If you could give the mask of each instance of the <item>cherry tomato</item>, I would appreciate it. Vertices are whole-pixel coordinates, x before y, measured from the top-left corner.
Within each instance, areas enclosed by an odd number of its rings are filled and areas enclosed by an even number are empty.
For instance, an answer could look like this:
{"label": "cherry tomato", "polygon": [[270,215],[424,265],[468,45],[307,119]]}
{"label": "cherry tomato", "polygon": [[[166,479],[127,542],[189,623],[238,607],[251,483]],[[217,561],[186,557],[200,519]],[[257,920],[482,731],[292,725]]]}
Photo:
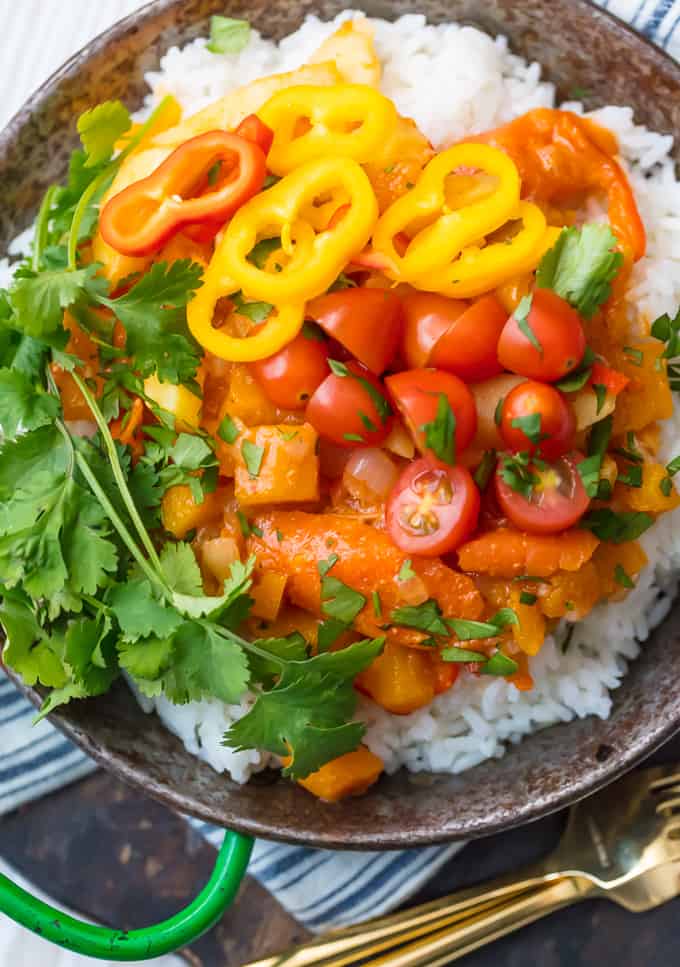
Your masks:
{"label": "cherry tomato", "polygon": [[306,310],[307,316],[317,322],[325,332],[344,346],[347,350],[377,376],[385,371],[395,356],[401,335],[403,314],[400,299],[388,290],[357,287],[329,293],[311,301]]}
{"label": "cherry tomato", "polygon": [[590,502],[576,466],[585,458],[575,451],[540,469],[530,466],[530,470],[539,479],[528,498],[515,490],[503,477],[503,457],[499,462],[495,478],[495,491],[501,509],[511,522],[520,530],[536,534],[551,534],[561,532],[575,525],[586,511]]}
{"label": "cherry tomato", "polygon": [[336,371],[327,376],[310,399],[306,411],[306,418],[321,436],[343,447],[379,444],[388,435],[393,419],[383,386],[370,372],[355,361],[345,364],[334,363]]}
{"label": "cherry tomato", "polygon": [[[477,424],[477,416],[474,398],[469,388],[457,377],[452,374],[432,369],[415,369],[388,376],[385,382],[419,449],[424,453],[433,453],[437,458],[451,462],[443,456],[442,445],[431,449],[426,438],[440,437],[437,415],[442,393],[446,398],[455,418],[454,440],[456,457],[470,444],[475,435]],[[431,430],[429,434],[422,428],[429,424]],[[447,441],[444,434],[444,446]]]}
{"label": "cherry tomato", "polygon": [[500,430],[505,445],[512,451],[538,452],[547,460],[554,460],[573,448],[576,422],[572,408],[564,396],[551,385],[534,381],[526,381],[517,386],[508,393],[502,404]]}
{"label": "cherry tomato", "polygon": [[497,351],[499,340],[507,321],[507,312],[494,295],[489,294],[481,297],[460,315],[437,341],[430,354],[428,364],[453,373],[467,382],[481,381],[501,373],[503,369],[498,360]]}
{"label": "cherry tomato", "polygon": [[327,359],[328,355],[326,343],[306,336],[301,332],[295,339],[274,355],[250,364],[251,370],[267,395],[274,404],[284,409],[303,409],[314,393],[330,372]]}
{"label": "cherry tomato", "polygon": [[[516,318],[517,310],[507,321],[498,344],[498,358],[503,367],[520,375],[548,382],[558,381],[578,365],[582,359],[586,348],[586,340],[580,316],[565,300],[549,289],[536,289],[531,297],[531,307],[527,317],[521,327]],[[526,326],[533,336],[533,340],[527,335]]]}
{"label": "cherry tomato", "polygon": [[479,493],[468,470],[461,466],[451,467],[423,458],[408,464],[389,496],[386,508],[386,523],[392,541],[406,553],[430,557],[447,553],[455,549],[469,537],[476,528],[480,506]]}
{"label": "cherry tomato", "polygon": [[461,300],[450,299],[440,295],[425,292],[413,291],[403,297],[404,322],[402,350],[405,361],[410,368],[420,368],[429,364],[431,351],[440,338],[468,307],[468,303]]}

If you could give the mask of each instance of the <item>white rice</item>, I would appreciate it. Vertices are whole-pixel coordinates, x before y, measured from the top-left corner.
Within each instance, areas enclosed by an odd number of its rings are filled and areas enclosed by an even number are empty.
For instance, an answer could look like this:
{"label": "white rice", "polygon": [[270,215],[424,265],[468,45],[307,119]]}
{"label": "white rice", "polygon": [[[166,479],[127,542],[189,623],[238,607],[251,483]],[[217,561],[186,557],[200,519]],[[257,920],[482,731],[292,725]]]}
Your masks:
{"label": "white rice", "polygon": [[[606,718],[612,709],[610,692],[620,684],[629,662],[639,654],[639,646],[668,611],[680,569],[680,509],[656,523],[640,540],[651,562],[640,576],[636,587],[624,601],[600,606],[577,625],[566,656],[559,647],[566,628],[560,627],[530,664],[536,687],[523,693],[502,679],[477,679],[467,675],[427,708],[407,716],[392,716],[366,699],[361,701],[360,716],[368,723],[367,744],[384,759],[388,773],[400,768],[460,772],[490,757],[502,757],[507,744],[548,725],[590,715]],[[394,22],[374,20],[376,45],[384,70],[382,89],[404,115],[412,117],[437,147],[507,121],[537,106],[555,106],[554,86],[541,80],[541,68],[510,53],[504,37],[494,39],[473,28],[450,25],[430,26],[422,15],[407,15]],[[607,106],[592,115],[616,134],[648,233],[648,253],[636,266],[629,296],[643,316],[653,318],[663,312],[674,312],[680,302],[680,187],[669,153],[673,140],[635,124],[631,108]],[[254,31],[249,46],[237,55],[212,55],[201,38],[165,54],[159,71],[146,76],[152,91],[149,104],[172,92],[189,115],[234,88],[266,74],[294,69],[305,61],[340,22],[358,14],[346,12],[327,24],[310,15],[300,29],[276,45]],[[267,753],[233,751],[221,746],[222,733],[249,708],[249,699],[235,707],[208,700],[179,707],[162,698],[147,703],[182,740],[189,751],[241,783],[271,761]],[[680,415],[664,425],[661,459],[670,460],[680,439]],[[570,101],[567,108],[581,112],[581,104]]]}

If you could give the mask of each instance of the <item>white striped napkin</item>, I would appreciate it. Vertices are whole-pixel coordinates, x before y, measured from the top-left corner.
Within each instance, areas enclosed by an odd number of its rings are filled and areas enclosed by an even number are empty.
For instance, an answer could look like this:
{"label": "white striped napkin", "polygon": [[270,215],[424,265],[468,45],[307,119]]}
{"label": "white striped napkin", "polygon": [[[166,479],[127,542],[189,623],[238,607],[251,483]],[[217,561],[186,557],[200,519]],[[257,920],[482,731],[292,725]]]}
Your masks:
{"label": "white striped napkin", "polygon": [[[336,852],[258,842],[249,871],[304,925],[315,932],[392,910],[411,895],[461,848],[461,844],[414,850],[382,852]],[[4,100],[2,114],[18,107],[26,94],[48,73],[95,33],[142,4],[140,0],[110,0],[105,5],[84,0],[61,0],[58,17],[46,16],[44,0],[25,0],[19,5],[0,0],[4,35],[0,82]],[[94,771],[94,763],[62,737],[46,720],[32,728],[33,708],[22,698],[9,681],[0,681],[0,815]],[[680,60],[680,0],[596,0],[601,7],[625,20]],[[201,823],[194,824],[215,845],[221,840],[222,831]],[[26,64],[34,71],[32,83],[27,84]]]}

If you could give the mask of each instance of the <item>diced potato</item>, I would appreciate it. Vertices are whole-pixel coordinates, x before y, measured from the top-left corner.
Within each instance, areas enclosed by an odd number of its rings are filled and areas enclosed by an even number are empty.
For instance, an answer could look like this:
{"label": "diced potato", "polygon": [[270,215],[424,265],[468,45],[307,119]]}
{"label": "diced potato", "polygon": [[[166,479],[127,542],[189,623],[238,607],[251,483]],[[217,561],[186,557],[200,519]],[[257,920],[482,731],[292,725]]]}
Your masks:
{"label": "diced potato", "polygon": [[300,785],[318,798],[330,802],[336,802],[348,796],[362,794],[377,780],[384,768],[383,761],[366,747],[362,747],[328,762],[316,772],[299,781]]}
{"label": "diced potato", "polygon": [[[308,424],[293,427],[283,424],[253,427],[245,431],[240,438],[237,463],[235,467],[235,494],[240,505],[249,506],[273,503],[296,503],[319,500],[319,459],[317,453],[317,432]],[[253,476],[246,465],[242,448],[249,443],[263,450],[258,474]]]}
{"label": "diced potato", "polygon": [[230,577],[232,564],[240,558],[240,550],[237,541],[231,537],[220,536],[204,541],[200,546],[201,563],[206,570],[221,584]]}
{"label": "diced potato", "polygon": [[238,364],[232,369],[227,396],[223,404],[223,411],[220,416],[220,420],[227,413],[234,419],[239,420],[247,426],[256,426],[262,424],[273,424],[279,421],[279,410],[271,401],[246,365]]}
{"label": "diced potato", "polygon": [[600,406],[596,393],[591,386],[586,386],[572,394],[567,395],[576,419],[576,431],[581,431],[604,419],[615,410],[617,397],[607,392]]}
{"label": "diced potato", "polygon": [[373,41],[374,29],[364,16],[344,23],[322,44],[310,59],[309,63],[314,64],[333,62],[339,71],[344,82],[379,87],[381,78],[381,65],[376,53]]}
{"label": "diced potato", "polygon": [[165,529],[179,539],[183,539],[189,531],[218,519],[224,511],[225,495],[223,491],[219,489],[207,495],[201,503],[196,503],[191,493],[189,486],[183,484],[169,488],[162,497],[161,514]]}
{"label": "diced potato", "polygon": [[408,714],[429,704],[435,695],[436,676],[429,653],[392,642],[388,642],[385,646],[383,653],[374,660],[371,665],[357,676],[356,685],[361,691],[367,694],[379,705],[393,714]]}
{"label": "diced potato", "polygon": [[249,594],[253,601],[251,609],[251,615],[270,621],[276,620],[282,605],[287,579],[287,575],[269,571],[263,571],[254,581]]}
{"label": "diced potato", "polygon": [[190,432],[198,428],[200,419],[201,400],[184,386],[161,382],[155,374],[144,380],[144,390],[147,396],[161,408],[173,414],[178,432]]}

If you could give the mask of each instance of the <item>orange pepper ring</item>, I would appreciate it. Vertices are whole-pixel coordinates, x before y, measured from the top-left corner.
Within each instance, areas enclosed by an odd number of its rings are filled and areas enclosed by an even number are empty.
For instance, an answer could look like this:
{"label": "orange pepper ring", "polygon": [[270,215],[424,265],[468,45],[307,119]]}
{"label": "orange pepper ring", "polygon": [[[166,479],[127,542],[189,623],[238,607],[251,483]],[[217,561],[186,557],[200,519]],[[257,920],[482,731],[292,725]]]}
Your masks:
{"label": "orange pepper ring", "polygon": [[[260,146],[234,133],[214,131],[193,138],[181,145],[149,176],[129,186],[110,200],[101,212],[99,228],[102,236],[109,245],[122,254],[136,257],[151,254],[186,225],[208,222],[223,222],[246,201],[261,190],[266,174],[265,154]],[[226,177],[214,190],[203,191],[208,186],[208,174],[215,164],[220,161],[231,165]]]}

